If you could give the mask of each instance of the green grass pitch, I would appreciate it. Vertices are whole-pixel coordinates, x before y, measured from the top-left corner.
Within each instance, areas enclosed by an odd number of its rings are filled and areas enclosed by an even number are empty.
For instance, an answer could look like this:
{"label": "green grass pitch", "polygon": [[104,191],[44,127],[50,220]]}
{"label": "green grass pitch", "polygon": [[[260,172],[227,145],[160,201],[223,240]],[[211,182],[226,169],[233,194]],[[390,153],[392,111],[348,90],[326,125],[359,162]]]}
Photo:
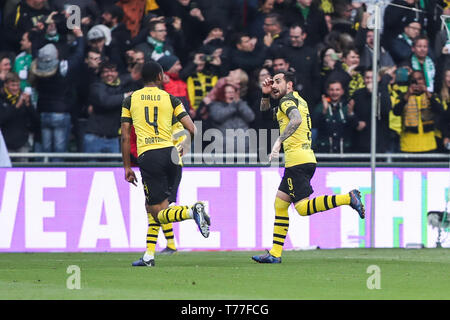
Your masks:
{"label": "green grass pitch", "polygon": [[[336,249],[338,250],[284,251],[282,264],[272,265],[257,264],[250,259],[256,252],[215,252],[180,252],[171,256],[156,256],[156,267],[131,267],[131,262],[139,258],[141,253],[0,253],[0,299],[90,299],[225,300],[252,300],[267,299],[271,300],[328,299],[448,299],[450,295],[450,249]],[[71,265],[79,265],[81,289],[69,290],[66,285],[68,277],[67,268]],[[378,265],[380,272],[380,289],[368,289],[367,281],[373,274],[366,271],[370,265]]]}

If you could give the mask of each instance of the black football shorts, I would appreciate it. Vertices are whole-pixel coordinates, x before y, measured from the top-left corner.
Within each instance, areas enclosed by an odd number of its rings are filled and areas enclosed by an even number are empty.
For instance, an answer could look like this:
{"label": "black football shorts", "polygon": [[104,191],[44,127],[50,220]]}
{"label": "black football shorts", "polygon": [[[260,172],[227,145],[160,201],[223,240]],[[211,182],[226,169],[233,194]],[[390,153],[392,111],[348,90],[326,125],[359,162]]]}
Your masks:
{"label": "black football shorts", "polygon": [[314,192],[310,182],[314,174],[316,167],[316,163],[306,163],[286,168],[282,180],[278,189],[279,190],[287,194],[291,197],[291,201],[295,203],[302,199],[307,198]]}
{"label": "black football shorts", "polygon": [[178,163],[178,153],[175,147],[168,147],[159,149],[149,150],[141,154],[138,158],[138,164],[140,169],[146,201],[147,205],[153,205],[158,204],[169,198],[173,190],[176,181],[179,176],[181,167]]}

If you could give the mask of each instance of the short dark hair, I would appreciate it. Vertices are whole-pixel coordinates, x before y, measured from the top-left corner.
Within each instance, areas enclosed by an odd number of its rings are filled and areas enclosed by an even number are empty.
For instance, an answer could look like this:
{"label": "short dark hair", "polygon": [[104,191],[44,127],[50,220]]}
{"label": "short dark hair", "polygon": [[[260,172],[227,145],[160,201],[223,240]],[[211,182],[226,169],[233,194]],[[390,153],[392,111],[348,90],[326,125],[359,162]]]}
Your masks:
{"label": "short dark hair", "polygon": [[159,80],[159,75],[163,73],[163,70],[160,64],[154,61],[150,61],[145,63],[142,68],[142,79],[144,83],[146,83],[155,82]]}
{"label": "short dark hair", "polygon": [[338,83],[340,84],[342,89],[344,89],[344,85],[343,84],[340,80],[336,79],[329,79],[331,80],[327,81],[326,85],[326,89],[330,89],[328,88],[333,84]]}
{"label": "short dark hair", "polygon": [[234,43],[237,47],[238,44],[241,44],[243,36],[244,37],[250,37],[248,33],[244,32],[239,32],[234,35]]}
{"label": "short dark hair", "polygon": [[117,18],[118,22],[122,22],[124,15],[123,9],[120,7],[116,5],[111,5],[107,7],[104,12],[107,13],[111,14],[112,18]]}
{"label": "short dark hair", "polygon": [[158,20],[152,20],[154,21],[150,21],[149,26],[149,31],[151,32],[156,30],[156,25],[161,24],[167,25],[166,24],[164,21]]}
{"label": "short dark hair", "polygon": [[269,18],[270,19],[274,19],[275,21],[274,23],[279,25],[282,29],[283,25],[283,21],[281,15],[277,13],[270,13],[266,15],[265,19]]}
{"label": "short dark hair", "polygon": [[106,69],[115,69],[116,71],[118,70],[117,65],[117,64],[110,61],[105,61],[101,64],[100,69],[100,73],[101,73]]}
{"label": "short dark hair", "polygon": [[294,88],[296,85],[296,77],[294,72],[288,71],[278,71],[280,72],[275,72],[274,77],[277,74],[283,74],[284,78],[286,82],[292,82]]}
{"label": "short dark hair", "polygon": [[343,53],[343,56],[344,58],[348,56],[352,51],[359,55],[360,55],[360,54],[359,50],[355,47],[350,47],[346,49],[345,49]]}
{"label": "short dark hair", "polygon": [[302,31],[302,33],[306,33],[306,31],[304,25],[303,25],[299,23],[295,23],[293,24],[288,28],[291,29],[300,28]]}
{"label": "short dark hair", "polygon": [[417,36],[413,41],[413,47],[416,46],[417,42],[421,40],[426,40],[428,42],[428,46],[430,43],[429,38],[425,35],[424,34]]}

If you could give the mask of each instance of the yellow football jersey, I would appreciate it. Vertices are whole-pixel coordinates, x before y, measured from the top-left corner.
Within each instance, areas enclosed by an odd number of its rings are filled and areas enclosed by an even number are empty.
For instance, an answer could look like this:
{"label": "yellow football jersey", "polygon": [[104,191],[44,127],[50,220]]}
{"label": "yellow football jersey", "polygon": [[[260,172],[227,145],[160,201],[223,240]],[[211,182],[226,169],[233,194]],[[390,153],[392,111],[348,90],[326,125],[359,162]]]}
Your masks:
{"label": "yellow football jersey", "polygon": [[179,120],[188,114],[187,113],[181,101],[167,92],[156,87],[145,87],[132,93],[132,95],[124,99],[122,106],[122,111],[121,122],[129,122],[134,125],[137,138],[137,152],[138,156],[148,150],[170,147],[174,146],[172,126],[174,116]]}
{"label": "yellow football jersey", "polygon": [[285,168],[301,164],[308,163],[316,163],[316,159],[313,151],[311,148],[311,119],[309,113],[307,102],[295,91],[287,94],[280,100],[280,104],[277,113],[277,119],[280,129],[280,134],[282,134],[289,122],[288,115],[292,108],[296,108],[299,110],[302,120],[301,124],[294,133],[283,142],[283,146],[285,157]]}
{"label": "yellow football jersey", "polygon": [[[178,120],[176,117],[173,117],[172,131],[173,137],[173,142],[175,146],[178,146],[188,137],[184,134],[176,138],[173,136],[176,135],[176,134],[185,130],[184,126]],[[180,154],[179,161],[179,165],[183,165],[182,158]]]}

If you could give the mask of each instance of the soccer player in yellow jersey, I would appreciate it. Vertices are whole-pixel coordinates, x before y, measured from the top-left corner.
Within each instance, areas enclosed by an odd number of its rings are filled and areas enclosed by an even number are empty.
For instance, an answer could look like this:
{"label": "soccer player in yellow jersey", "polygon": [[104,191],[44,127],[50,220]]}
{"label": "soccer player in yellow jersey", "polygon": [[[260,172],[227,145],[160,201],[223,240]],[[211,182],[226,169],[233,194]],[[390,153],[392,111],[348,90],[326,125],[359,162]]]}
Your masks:
{"label": "soccer player in yellow jersey", "polygon": [[307,104],[294,89],[295,75],[290,72],[277,72],[272,79],[268,78],[262,82],[262,91],[263,95],[260,106],[261,111],[270,110],[270,95],[275,99],[280,99],[279,106],[276,114],[280,129],[280,135],[274,144],[268,160],[278,158],[281,147],[283,145],[285,156],[285,172],[277,192],[275,200],[275,217],[272,249],[265,254],[251,257],[255,261],[261,263],[281,263],[281,256],[284,243],[288,231],[289,223],[288,208],[293,202],[297,212],[302,216],[308,216],[318,212],[325,211],[343,205],[349,205],[358,212],[360,218],[365,219],[365,210],[360,197],[360,192],[356,189],[342,195],[325,195],[309,200],[309,196],[313,193],[310,181],[314,174],[316,167],[316,159],[311,146],[311,121]]}
{"label": "soccer player in yellow jersey", "polygon": [[[122,156],[125,173],[125,179],[136,186],[137,179],[134,172],[131,168],[130,153],[130,139],[131,123],[134,126],[137,138],[137,145],[138,163],[141,173],[146,201],[146,208],[148,215],[147,250],[139,260],[132,263],[133,266],[147,266],[151,267],[155,265],[154,256],[156,242],[161,224],[165,224],[190,219],[194,219],[201,233],[206,239],[209,235],[210,220],[203,203],[198,202],[191,206],[176,206],[168,207],[169,203],[168,198],[176,176],[176,169],[179,162],[179,154],[174,146],[172,134],[172,127],[173,115],[177,118],[193,138],[196,131],[195,126],[180,100],[159,88],[163,78],[163,71],[160,65],[155,62],[145,63],[142,69],[142,79],[145,85],[142,89],[134,91],[131,96],[124,99],[122,107],[121,126]],[[179,150],[183,156],[189,142],[187,138],[188,142],[182,144]]]}

